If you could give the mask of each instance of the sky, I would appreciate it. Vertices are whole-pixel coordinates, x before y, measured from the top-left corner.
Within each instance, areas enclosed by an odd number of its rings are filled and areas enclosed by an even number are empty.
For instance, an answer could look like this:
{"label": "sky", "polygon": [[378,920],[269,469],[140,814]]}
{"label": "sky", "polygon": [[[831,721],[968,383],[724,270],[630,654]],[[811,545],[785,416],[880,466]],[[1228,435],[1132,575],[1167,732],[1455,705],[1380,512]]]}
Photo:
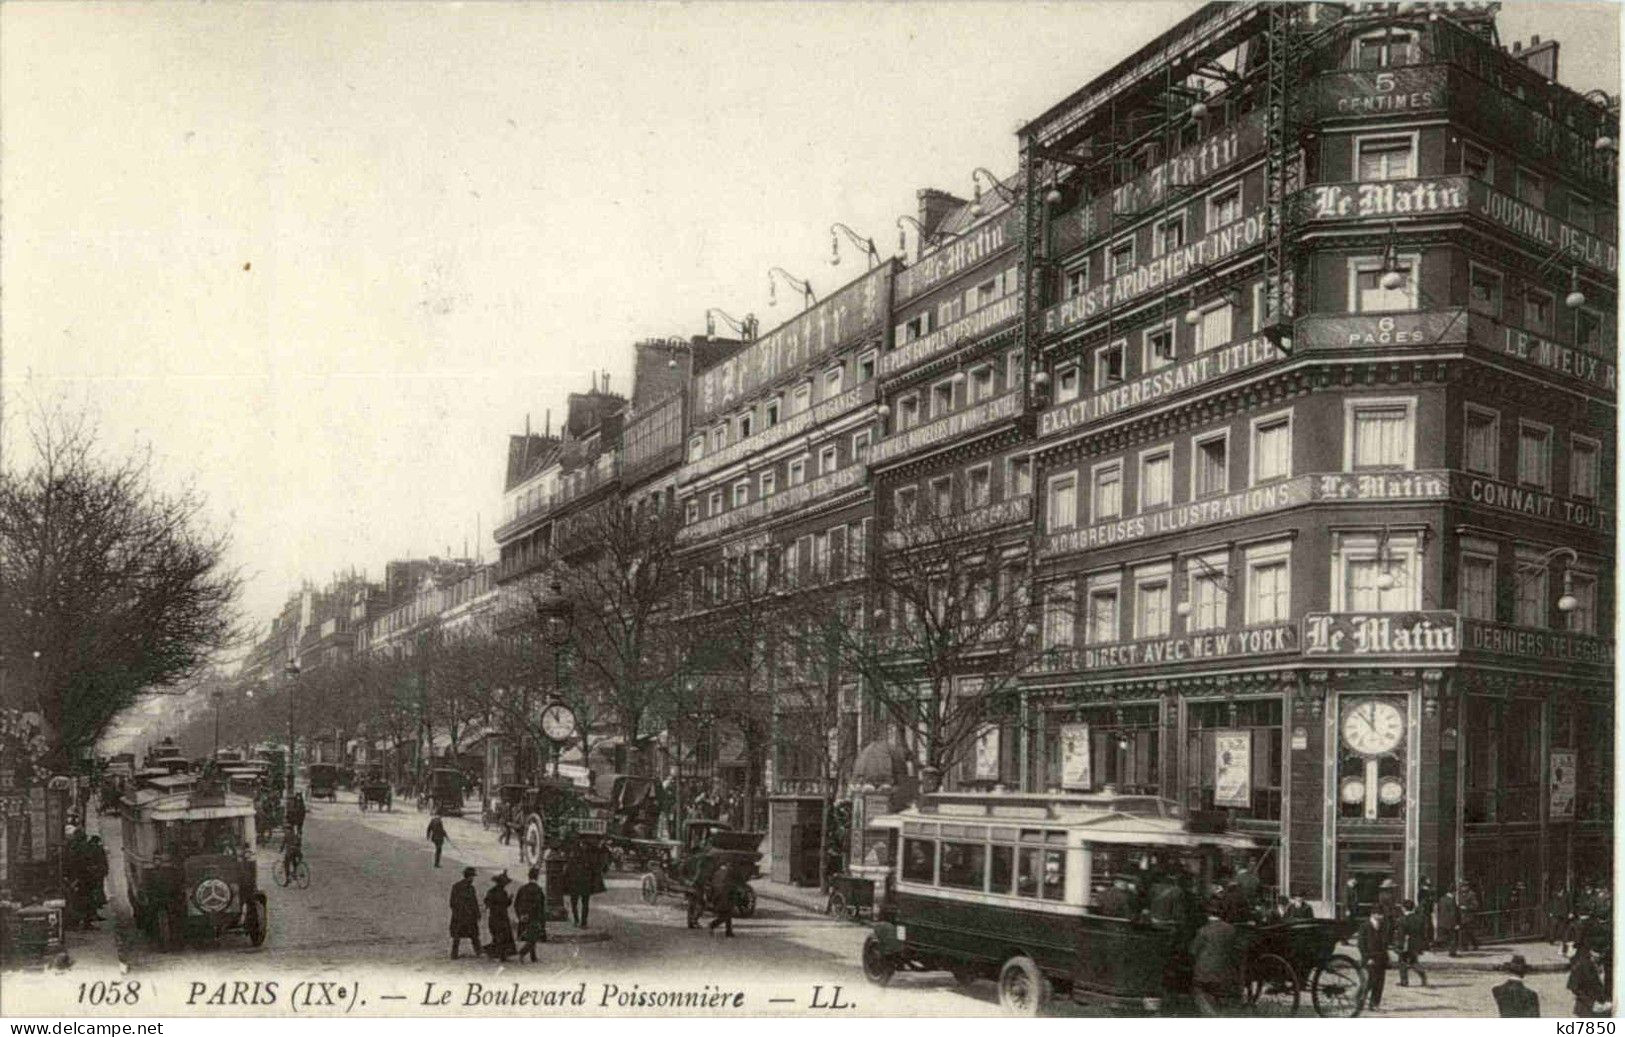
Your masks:
{"label": "sky", "polygon": [[[843,264],[830,266],[830,223],[841,220],[893,253],[899,215],[916,212],[915,191],[930,186],[969,196],[976,166],[1007,176],[1016,165],[1015,129],[1195,9],[1194,2],[736,3],[432,3],[0,4],[0,366],[5,462],[19,464],[23,413],[41,400],[90,409],[111,451],[151,447],[160,485],[196,487],[246,577],[243,613],[263,625],[300,584],[354,569],[378,578],[387,559],[481,552],[492,561],[508,436],[562,417],[565,395],[607,370],[612,390],[629,390],[631,344],[639,338],[703,333],[706,307],[758,316],[765,331],[793,314],[787,299],[769,307],[767,269],[781,265],[825,295],[862,272],[862,259],[843,244]],[[1618,91],[1618,7],[1527,2],[1503,6],[1502,39],[1559,38],[1567,84]]]}

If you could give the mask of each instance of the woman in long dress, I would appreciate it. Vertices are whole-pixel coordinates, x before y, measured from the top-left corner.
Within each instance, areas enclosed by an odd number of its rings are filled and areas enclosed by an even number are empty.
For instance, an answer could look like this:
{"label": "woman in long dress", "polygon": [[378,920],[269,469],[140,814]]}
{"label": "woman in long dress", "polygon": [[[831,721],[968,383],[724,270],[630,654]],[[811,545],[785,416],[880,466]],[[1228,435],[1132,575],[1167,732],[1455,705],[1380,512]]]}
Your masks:
{"label": "woman in long dress", "polygon": [[493,885],[484,898],[490,935],[489,953],[504,963],[517,952],[509,911],[512,901],[505,888],[511,881],[505,871],[493,878]]}

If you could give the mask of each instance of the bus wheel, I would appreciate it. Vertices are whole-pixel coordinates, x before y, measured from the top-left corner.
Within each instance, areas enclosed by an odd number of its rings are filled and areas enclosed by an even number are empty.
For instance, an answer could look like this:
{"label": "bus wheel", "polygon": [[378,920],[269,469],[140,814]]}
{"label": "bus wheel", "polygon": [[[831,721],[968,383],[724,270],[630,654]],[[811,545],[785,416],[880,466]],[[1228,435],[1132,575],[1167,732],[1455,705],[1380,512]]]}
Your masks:
{"label": "bus wheel", "polygon": [[1031,957],[1017,955],[1006,961],[1000,972],[998,983],[998,993],[1001,1006],[1011,1015],[1031,1017],[1039,1014],[1049,996],[1049,983]]}
{"label": "bus wheel", "polygon": [[878,986],[887,986],[896,970],[896,963],[882,950],[878,937],[870,932],[864,943],[861,956],[863,972],[868,980]]}

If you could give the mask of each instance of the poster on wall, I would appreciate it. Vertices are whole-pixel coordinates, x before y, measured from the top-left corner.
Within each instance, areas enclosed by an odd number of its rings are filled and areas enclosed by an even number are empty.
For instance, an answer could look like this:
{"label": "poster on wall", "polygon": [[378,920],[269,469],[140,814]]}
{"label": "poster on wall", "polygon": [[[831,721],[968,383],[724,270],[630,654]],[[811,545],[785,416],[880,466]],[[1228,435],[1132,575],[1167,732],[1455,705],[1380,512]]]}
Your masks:
{"label": "poster on wall", "polygon": [[1246,731],[1216,731],[1214,737],[1214,802],[1216,806],[1250,807],[1251,734]]}
{"label": "poster on wall", "polygon": [[1088,724],[1062,724],[1059,731],[1062,789],[1088,791],[1092,783],[1090,752],[1090,730]]}
{"label": "poster on wall", "polygon": [[1550,817],[1554,819],[1569,819],[1573,818],[1576,789],[1576,755],[1573,749],[1552,748],[1550,752]]}
{"label": "poster on wall", "polygon": [[999,730],[995,727],[990,726],[983,729],[978,736],[975,745],[974,768],[973,779],[979,781],[996,781],[1000,778],[999,757]]}

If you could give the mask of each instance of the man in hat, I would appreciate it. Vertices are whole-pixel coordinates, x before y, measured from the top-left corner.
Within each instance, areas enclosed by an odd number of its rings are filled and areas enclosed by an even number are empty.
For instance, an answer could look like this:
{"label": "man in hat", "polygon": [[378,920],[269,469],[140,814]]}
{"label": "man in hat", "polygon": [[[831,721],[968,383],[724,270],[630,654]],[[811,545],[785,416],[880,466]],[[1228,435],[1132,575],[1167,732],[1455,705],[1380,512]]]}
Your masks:
{"label": "man in hat", "polygon": [[547,941],[545,895],[537,880],[541,871],[536,867],[531,867],[528,872],[528,881],[517,890],[513,901],[514,913],[518,922],[520,944],[518,957],[521,962],[528,956],[531,962],[537,962],[536,943]]}
{"label": "man in hat", "polygon": [[1314,908],[1308,902],[1303,892],[1299,890],[1292,894],[1291,903],[1287,916],[1289,921],[1311,920],[1315,918]]}
{"label": "man in hat", "polygon": [[1221,903],[1220,912],[1197,931],[1190,945],[1192,993],[1198,1010],[1204,1016],[1226,1015],[1240,996],[1240,953],[1236,929],[1231,920],[1230,909]]}
{"label": "man in hat", "polygon": [[1395,925],[1400,917],[1397,886],[1392,878],[1384,878],[1379,885],[1377,898],[1384,915],[1391,927]]}
{"label": "man in hat", "polygon": [[1367,979],[1364,993],[1367,1007],[1376,1011],[1380,1006],[1385,984],[1390,932],[1390,924],[1383,914],[1383,907],[1380,900],[1373,904],[1370,914],[1359,926],[1356,939],[1356,944]]}
{"label": "man in hat", "polygon": [[1449,946],[1449,957],[1457,957],[1460,949],[1460,908],[1454,892],[1447,887],[1442,893],[1437,904],[1437,937],[1439,942]]}
{"label": "man in hat", "polygon": [[487,911],[487,925],[490,933],[489,954],[504,963],[517,952],[509,910],[512,900],[505,888],[511,881],[505,870],[493,878],[493,884],[485,896],[484,901]]}
{"label": "man in hat", "polygon": [[1414,969],[1423,987],[1428,986],[1427,975],[1419,966],[1419,955],[1427,946],[1427,941],[1425,917],[1418,908],[1415,902],[1407,899],[1403,903],[1404,912],[1398,923],[1397,934],[1400,980],[1399,986],[1408,986],[1408,972]]}
{"label": "man in hat", "polygon": [[1475,916],[1480,908],[1480,901],[1477,893],[1469,883],[1463,881],[1458,892],[1458,905],[1460,909],[1458,928],[1460,943],[1465,949],[1478,950],[1479,946],[1475,933],[1476,920]]}
{"label": "man in hat", "polygon": [[450,935],[452,940],[451,957],[455,960],[459,955],[459,943],[466,937],[470,942],[473,953],[477,955],[481,952],[479,933],[479,900],[472,881],[477,873],[474,867],[465,867],[462,879],[452,886],[449,905],[451,913]]}
{"label": "man in hat", "polygon": [[1491,989],[1500,1017],[1536,1018],[1540,1016],[1538,995],[1523,984],[1522,980],[1527,971],[1527,963],[1523,956],[1514,954],[1505,968],[1514,978]]}

